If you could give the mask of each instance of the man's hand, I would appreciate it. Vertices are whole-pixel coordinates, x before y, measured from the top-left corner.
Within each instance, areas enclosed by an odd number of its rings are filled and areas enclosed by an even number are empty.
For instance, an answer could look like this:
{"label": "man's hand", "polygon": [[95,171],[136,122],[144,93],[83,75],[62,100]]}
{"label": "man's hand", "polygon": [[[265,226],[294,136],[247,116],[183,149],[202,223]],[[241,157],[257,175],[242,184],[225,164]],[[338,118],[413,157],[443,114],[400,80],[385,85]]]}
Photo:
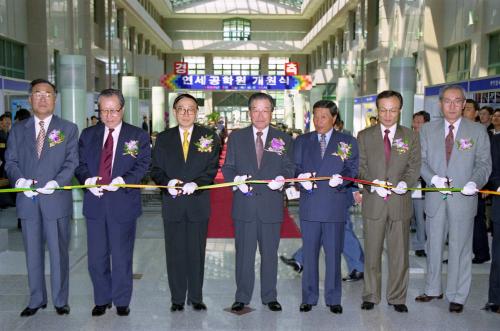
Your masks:
{"label": "man's hand", "polygon": [[[305,190],[310,191],[313,189],[313,183],[310,181],[299,181],[300,184]],[[297,176],[297,178],[302,179],[311,178],[312,174],[309,172],[305,172],[307,173],[302,173]]]}
{"label": "man's hand", "polygon": [[182,193],[186,195],[190,195],[193,194],[198,187],[198,185],[197,184],[193,182],[191,182],[184,184],[184,186],[182,188]]}
{"label": "man's hand", "polygon": [[353,199],[354,197],[355,204],[361,204],[362,202],[362,193],[361,195],[360,191],[355,191],[351,194],[353,194]]}
{"label": "man's hand", "polygon": [[[434,176],[433,176],[431,180],[431,184],[435,186],[437,188],[449,188],[452,181],[452,179],[449,179],[445,177],[441,177],[436,175]],[[445,195],[448,194],[452,194],[452,192],[448,190],[439,191],[439,192]]]}
{"label": "man's hand", "polygon": [[476,183],[475,183],[471,181],[467,183],[466,184],[461,191],[462,194],[469,196],[471,196],[477,193],[478,191]]}
{"label": "man's hand", "polygon": [[[31,188],[35,183],[36,185],[37,181],[30,179],[20,178],[16,181],[15,186],[15,188]],[[36,191],[23,191],[23,193],[26,197],[31,198],[38,195],[39,193]]]}
{"label": "man's hand", "polygon": [[[373,192],[375,191],[380,197],[385,198],[389,195],[391,194],[391,190],[387,189],[383,187],[371,185],[371,192]],[[373,183],[381,185],[391,186],[392,184],[388,182],[376,179],[372,181]]]}
{"label": "man's hand", "polygon": [[276,178],[269,183],[268,184],[267,186],[272,190],[277,190],[281,189],[284,185],[285,184],[285,180],[283,176],[277,176]]}
{"label": "man's hand", "polygon": [[[179,188],[168,188],[168,190],[169,194],[173,197],[175,197],[181,193],[183,189]],[[183,182],[177,179],[172,179],[168,182],[167,186],[172,187],[179,185],[177,184],[182,184]]]}
{"label": "man's hand", "polygon": [[334,174],[329,181],[329,187],[330,185],[333,189],[334,188],[342,184],[343,182],[342,176],[339,174]]}
{"label": "man's hand", "polygon": [[125,184],[125,183],[122,177],[117,177],[113,179],[109,185],[102,186],[102,189],[105,190],[113,192],[118,190],[119,188],[118,186],[114,186],[114,184]]}
{"label": "man's hand", "polygon": [[[236,188],[240,190],[243,194],[247,194],[251,189],[247,184],[243,183],[236,185]],[[233,182],[237,183],[239,182],[243,182],[251,178],[251,176],[249,175],[238,175],[234,177]]]}
{"label": "man's hand", "polygon": [[393,192],[399,195],[402,195],[406,193],[407,191],[407,186],[406,182],[402,181],[400,181],[395,188],[391,189]]}
{"label": "man's hand", "polygon": [[[90,187],[92,188],[87,188],[92,194],[98,197],[100,197],[103,195],[103,191],[102,187]],[[102,179],[101,177],[97,176],[95,177],[87,178],[84,183],[86,185],[96,185],[98,180]]]}
{"label": "man's hand", "polygon": [[52,181],[47,182],[43,188],[39,188],[38,187],[37,192],[44,194],[53,194],[55,190],[55,188],[57,188],[59,187],[58,183],[54,180],[50,180]]}

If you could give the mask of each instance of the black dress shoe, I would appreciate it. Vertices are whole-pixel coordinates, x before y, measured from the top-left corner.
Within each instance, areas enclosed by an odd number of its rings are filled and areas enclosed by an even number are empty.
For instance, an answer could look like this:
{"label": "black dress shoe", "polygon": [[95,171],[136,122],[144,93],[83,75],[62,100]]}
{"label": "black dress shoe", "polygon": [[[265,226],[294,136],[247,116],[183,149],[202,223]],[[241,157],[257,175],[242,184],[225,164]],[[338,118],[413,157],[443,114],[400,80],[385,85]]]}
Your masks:
{"label": "black dress shoe", "polygon": [[243,309],[245,306],[245,304],[241,302],[234,302],[231,307],[231,310],[234,311],[239,311],[243,310]]}
{"label": "black dress shoe", "polygon": [[415,255],[418,257],[425,257],[427,256],[425,252],[425,250],[415,250]]}
{"label": "black dress shoe", "polygon": [[207,310],[207,309],[206,305],[202,302],[198,302],[200,303],[192,303],[192,305],[193,309],[198,311],[203,310]]}
{"label": "black dress shoe", "polygon": [[170,311],[174,312],[177,311],[183,311],[184,309],[184,305],[182,304],[177,304],[173,303],[171,306]]}
{"label": "black dress shoe", "polygon": [[63,315],[68,314],[70,313],[70,309],[69,305],[65,305],[60,307],[55,307],[56,311],[58,315]]}
{"label": "black dress shoe", "polygon": [[406,305],[404,304],[388,304],[392,306],[393,306],[395,311],[401,313],[407,313],[408,311],[408,309]]}
{"label": "black dress shoe", "polygon": [[343,281],[350,282],[358,281],[364,278],[364,273],[362,272],[357,271],[355,268],[348,276],[342,279]]}
{"label": "black dress shoe", "polygon": [[489,259],[491,258],[483,258],[475,257],[472,259],[472,263],[475,264],[480,264],[484,263],[491,260]]}
{"label": "black dress shoe", "polygon": [[41,308],[41,309],[45,309],[47,306],[48,305],[44,304],[36,308],[33,308],[27,307],[21,312],[20,316],[23,317],[28,317],[36,314],[37,311]]}
{"label": "black dress shoe", "polygon": [[116,307],[117,315],[122,316],[128,316],[130,312],[130,310],[128,306],[118,306]]}
{"label": "black dress shoe", "polygon": [[450,302],[449,309],[450,312],[461,313],[463,310],[463,304],[456,303],[452,302]]}
{"label": "black dress shoe", "polygon": [[307,312],[311,311],[312,307],[312,306],[313,305],[309,304],[302,303],[300,306],[299,310],[302,312]]}
{"label": "black dress shoe", "polygon": [[96,305],[92,310],[92,316],[101,316],[105,314],[106,310],[106,309],[110,309],[112,307],[111,303],[107,303],[109,304],[101,305]]}
{"label": "black dress shoe", "polygon": [[299,263],[293,258],[288,258],[283,255],[281,255],[280,258],[282,262],[291,267],[297,272],[300,273],[303,271],[303,266]]}
{"label": "black dress shoe", "polygon": [[374,303],[370,302],[364,301],[361,306],[361,309],[366,310],[372,310],[374,307]]}
{"label": "black dress shoe", "polygon": [[335,314],[342,314],[343,310],[342,306],[338,304],[339,305],[329,305],[330,311]]}
{"label": "black dress shoe", "polygon": [[272,311],[282,311],[282,308],[279,302],[275,301],[274,301],[267,303],[268,308]]}
{"label": "black dress shoe", "polygon": [[487,303],[483,309],[487,311],[489,311],[495,313],[500,313],[500,305],[492,303]]}
{"label": "black dress shoe", "polygon": [[425,294],[420,295],[415,298],[415,301],[420,302],[429,302],[435,299],[441,299],[443,298],[443,294],[441,294],[437,296],[431,296],[424,293]]}

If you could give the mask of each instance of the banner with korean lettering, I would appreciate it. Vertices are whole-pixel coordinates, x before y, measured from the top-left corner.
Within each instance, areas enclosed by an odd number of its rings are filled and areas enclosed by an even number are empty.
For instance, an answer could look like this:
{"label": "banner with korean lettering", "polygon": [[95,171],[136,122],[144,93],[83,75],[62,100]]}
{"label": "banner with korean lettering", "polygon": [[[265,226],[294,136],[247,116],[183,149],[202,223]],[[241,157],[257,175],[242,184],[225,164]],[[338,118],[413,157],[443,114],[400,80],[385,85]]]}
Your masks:
{"label": "banner with korean lettering", "polygon": [[160,84],[166,88],[172,90],[182,89],[193,90],[310,90],[312,87],[312,81],[311,76],[307,75],[283,76],[255,76],[233,75],[187,75],[165,74],[160,79]]}

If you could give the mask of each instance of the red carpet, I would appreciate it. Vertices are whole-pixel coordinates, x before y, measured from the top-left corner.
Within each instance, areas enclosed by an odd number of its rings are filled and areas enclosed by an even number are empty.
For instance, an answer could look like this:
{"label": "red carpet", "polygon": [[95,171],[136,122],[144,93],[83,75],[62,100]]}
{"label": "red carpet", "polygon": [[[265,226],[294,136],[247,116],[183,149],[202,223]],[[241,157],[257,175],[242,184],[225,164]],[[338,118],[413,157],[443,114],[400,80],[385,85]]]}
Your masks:
{"label": "red carpet", "polygon": [[[211,213],[208,228],[208,238],[234,238],[234,229],[231,217],[232,199],[232,188],[218,188],[210,191],[211,209]],[[294,221],[289,214],[287,208],[284,208],[284,221],[281,228],[281,238],[300,238],[301,236],[300,232]],[[220,169],[215,179],[216,183],[220,183],[224,180]],[[222,166],[225,155],[225,145],[221,156],[221,166]]]}

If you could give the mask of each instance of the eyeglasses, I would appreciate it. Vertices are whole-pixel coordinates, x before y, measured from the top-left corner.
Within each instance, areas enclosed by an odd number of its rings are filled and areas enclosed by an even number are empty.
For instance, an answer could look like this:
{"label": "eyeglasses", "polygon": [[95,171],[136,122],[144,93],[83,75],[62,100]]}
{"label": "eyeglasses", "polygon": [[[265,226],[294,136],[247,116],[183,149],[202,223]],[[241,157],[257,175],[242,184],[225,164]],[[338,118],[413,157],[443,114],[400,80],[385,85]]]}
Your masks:
{"label": "eyeglasses", "polygon": [[122,109],[101,109],[100,112],[102,115],[106,115],[117,116],[121,110]]}
{"label": "eyeglasses", "polygon": [[35,91],[37,92],[32,92],[32,96],[37,99],[44,98],[52,98],[54,95],[54,93],[43,91]]}
{"label": "eyeglasses", "polygon": [[444,99],[442,100],[443,104],[447,105],[462,106],[464,101],[466,100],[462,99],[453,99],[455,100],[448,99]]}
{"label": "eyeglasses", "polygon": [[196,113],[196,109],[194,108],[186,108],[178,107],[174,110],[180,115],[194,115]]}
{"label": "eyeglasses", "polygon": [[268,114],[272,112],[273,111],[269,108],[263,108],[259,109],[255,108],[250,108],[250,111],[255,114],[260,114],[260,113],[264,114]]}
{"label": "eyeglasses", "polygon": [[386,109],[382,108],[377,110],[379,111],[377,112],[381,113],[385,113],[390,112],[388,113],[395,114],[397,113],[401,110],[398,108]]}

